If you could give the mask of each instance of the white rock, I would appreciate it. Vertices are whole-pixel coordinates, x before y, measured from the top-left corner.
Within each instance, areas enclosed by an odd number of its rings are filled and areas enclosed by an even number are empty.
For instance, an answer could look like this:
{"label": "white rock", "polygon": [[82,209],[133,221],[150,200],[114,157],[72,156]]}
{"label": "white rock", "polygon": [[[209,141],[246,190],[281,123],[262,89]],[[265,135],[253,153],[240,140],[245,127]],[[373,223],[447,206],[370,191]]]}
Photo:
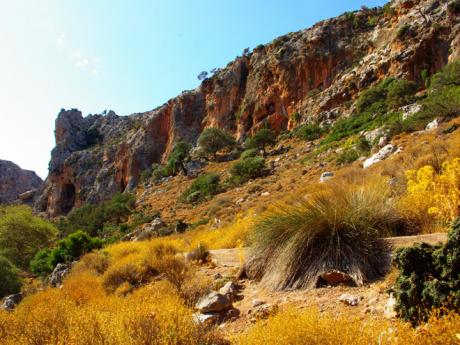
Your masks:
{"label": "white rock", "polygon": [[201,313],[207,313],[220,312],[228,309],[232,304],[230,300],[226,296],[214,291],[203,297],[197,302],[196,307]]}
{"label": "white rock", "polygon": [[257,299],[254,299],[252,302],[252,306],[255,307],[265,304],[265,302],[261,300]]}
{"label": "white rock", "polygon": [[381,136],[383,137],[380,137],[378,144],[379,147],[383,147],[387,145],[388,143],[388,138],[385,136]]}
{"label": "white rock", "polygon": [[387,144],[389,145],[384,146],[380,151],[364,161],[363,166],[364,170],[365,169],[385,159],[394,152],[395,148],[392,144]]}
{"label": "white rock", "polygon": [[198,324],[204,324],[208,325],[217,323],[219,321],[220,315],[219,313],[195,313],[193,316],[193,320]]}
{"label": "white rock", "polygon": [[265,192],[261,193],[261,196],[268,196],[271,194],[268,192]]}
{"label": "white rock", "polygon": [[408,118],[421,110],[421,105],[416,103],[412,103],[414,104],[407,105],[399,109],[403,111],[402,118],[404,120]]}
{"label": "white rock", "polygon": [[325,172],[321,174],[320,178],[320,182],[324,182],[332,178],[335,175],[331,172]]}
{"label": "white rock", "polygon": [[359,298],[356,296],[355,296],[348,294],[342,294],[339,299],[339,301],[347,305],[352,306],[357,306],[359,303]]}
{"label": "white rock", "polygon": [[435,129],[438,128],[439,124],[437,119],[434,119],[432,122],[428,123],[427,127],[426,125],[426,131],[430,131]]}
{"label": "white rock", "polygon": [[384,308],[384,316],[389,319],[391,319],[396,318],[397,314],[395,309],[396,305],[396,300],[393,294],[391,293],[388,300],[385,305]]}

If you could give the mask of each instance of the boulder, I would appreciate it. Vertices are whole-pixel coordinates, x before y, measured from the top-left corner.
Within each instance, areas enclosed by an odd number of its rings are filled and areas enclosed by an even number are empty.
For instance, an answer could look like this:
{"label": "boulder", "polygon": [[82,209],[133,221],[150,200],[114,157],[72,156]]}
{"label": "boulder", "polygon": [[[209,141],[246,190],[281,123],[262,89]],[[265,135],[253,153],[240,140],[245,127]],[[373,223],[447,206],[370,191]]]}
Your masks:
{"label": "boulder", "polygon": [[224,296],[229,300],[232,302],[236,296],[237,292],[237,287],[232,281],[228,281],[223,287],[219,289],[219,293]]}
{"label": "boulder", "polygon": [[20,303],[23,298],[23,295],[20,293],[16,293],[18,294],[13,294],[5,297],[2,304],[1,309],[5,310],[6,311],[12,311],[16,306],[16,305]]}
{"label": "boulder", "polygon": [[439,124],[437,119],[434,119],[434,120],[427,124],[426,129],[426,131],[431,131],[437,128],[438,128]]}
{"label": "boulder", "polygon": [[320,182],[322,183],[332,178],[335,175],[331,172],[323,172],[320,177]]}
{"label": "boulder", "polygon": [[254,299],[252,302],[252,306],[255,307],[262,306],[260,305],[266,304],[266,302],[258,299]]}
{"label": "boulder", "polygon": [[193,320],[198,324],[208,325],[212,325],[218,323],[221,317],[220,313],[198,313],[200,312],[193,314]]}
{"label": "boulder", "polygon": [[414,104],[407,105],[400,108],[400,109],[403,113],[402,115],[402,119],[405,120],[421,110],[421,105],[416,103],[412,103]]}
{"label": "boulder", "polygon": [[214,291],[203,297],[197,302],[196,307],[201,313],[217,313],[225,311],[231,307],[232,303],[228,298],[220,293]]}
{"label": "boulder", "polygon": [[58,263],[51,274],[49,278],[49,282],[52,287],[60,287],[63,283],[65,276],[67,276],[70,271],[71,267],[71,264]]}
{"label": "boulder", "polygon": [[18,195],[18,199],[25,201],[30,199],[34,197],[34,196],[37,191],[37,189],[32,189]]}
{"label": "boulder", "polygon": [[365,169],[385,159],[392,154],[395,150],[395,148],[392,144],[388,144],[381,149],[375,154],[363,162],[363,168]]}
{"label": "boulder", "polygon": [[342,294],[339,299],[339,301],[347,305],[352,306],[357,306],[359,303],[359,298],[356,296],[348,294]]}

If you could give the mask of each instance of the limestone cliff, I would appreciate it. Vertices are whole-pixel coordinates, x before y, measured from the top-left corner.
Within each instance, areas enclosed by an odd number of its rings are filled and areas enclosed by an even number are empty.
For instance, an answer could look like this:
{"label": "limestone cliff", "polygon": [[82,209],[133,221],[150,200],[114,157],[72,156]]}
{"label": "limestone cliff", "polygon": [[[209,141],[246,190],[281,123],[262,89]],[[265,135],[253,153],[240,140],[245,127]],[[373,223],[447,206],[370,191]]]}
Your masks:
{"label": "limestone cliff", "polygon": [[353,103],[360,91],[389,76],[404,78],[421,82],[421,71],[426,70],[430,75],[460,54],[460,16],[449,10],[448,1],[434,0],[395,1],[385,8],[366,9],[317,23],[313,27],[277,38],[269,44],[257,46],[252,52],[239,57],[207,79],[195,90],[185,92],[152,111],[120,117],[113,112],[85,117],[77,110],[61,110],[56,121],[56,146],[52,153],[49,174],[37,205],[38,209],[52,216],[60,215],[85,202],[96,202],[116,192],[135,188],[142,170],[165,159],[175,142],[182,139],[194,143],[202,130],[207,127],[220,127],[232,132],[240,139],[266,123],[278,131],[292,128],[296,121],[332,122],[339,117],[351,115]]}
{"label": "limestone cliff", "polygon": [[42,180],[35,172],[21,169],[18,165],[10,161],[4,160],[0,160],[0,204],[5,204],[14,202],[18,199],[27,202],[31,200],[38,188],[40,188],[43,182]]}

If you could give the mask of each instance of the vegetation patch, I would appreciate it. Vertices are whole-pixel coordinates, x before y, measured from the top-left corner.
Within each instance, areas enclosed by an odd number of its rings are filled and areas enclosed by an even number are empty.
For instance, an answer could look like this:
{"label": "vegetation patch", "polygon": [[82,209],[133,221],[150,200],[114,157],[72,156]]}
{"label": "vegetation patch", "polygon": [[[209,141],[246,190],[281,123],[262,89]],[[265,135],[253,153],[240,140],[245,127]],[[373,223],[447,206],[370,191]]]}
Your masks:
{"label": "vegetation patch", "polygon": [[219,184],[220,180],[219,174],[212,173],[208,173],[199,176],[183,194],[182,199],[190,203],[195,203],[203,201],[207,199],[220,192],[221,189]]}
{"label": "vegetation patch", "polygon": [[321,137],[324,131],[323,130],[320,126],[313,124],[305,124],[297,127],[293,130],[293,135],[298,138],[302,140],[306,140],[311,141],[317,139]]}
{"label": "vegetation patch", "polygon": [[19,272],[18,268],[13,265],[9,260],[2,256],[0,256],[0,299],[8,295],[18,293],[20,290],[22,284],[21,280],[19,276]]}
{"label": "vegetation patch", "polygon": [[433,308],[440,310],[444,313],[449,310],[458,312],[460,308],[460,219],[457,219],[453,224],[448,236],[448,242],[444,245],[433,246],[426,244],[418,244],[412,247],[398,250],[396,255],[395,262],[401,273],[396,282],[396,286],[392,289],[397,301],[396,310],[402,318],[416,324],[427,321]]}
{"label": "vegetation patch", "polygon": [[317,286],[320,275],[331,270],[339,270],[349,275],[357,285],[383,276],[386,272],[389,262],[389,254],[387,246],[379,238],[399,231],[403,224],[393,204],[388,201],[390,191],[385,181],[377,181],[367,185],[339,184],[329,184],[322,187],[322,191],[314,193],[306,200],[301,198],[288,204],[283,204],[273,207],[257,221],[253,227],[252,247],[246,269],[249,277],[259,280],[266,286],[276,289],[309,288]]}
{"label": "vegetation patch", "polygon": [[227,182],[230,185],[239,185],[244,183],[251,179],[254,179],[263,176],[265,167],[265,158],[257,156],[255,157],[249,157],[241,159],[232,165],[230,172],[231,172],[231,176]]}
{"label": "vegetation patch", "polygon": [[231,149],[235,147],[236,143],[235,139],[228,133],[220,129],[216,128],[206,128],[201,134],[198,139],[198,144],[203,154],[206,158],[209,155],[211,155],[215,161],[217,158],[217,153],[223,150],[227,150]]}

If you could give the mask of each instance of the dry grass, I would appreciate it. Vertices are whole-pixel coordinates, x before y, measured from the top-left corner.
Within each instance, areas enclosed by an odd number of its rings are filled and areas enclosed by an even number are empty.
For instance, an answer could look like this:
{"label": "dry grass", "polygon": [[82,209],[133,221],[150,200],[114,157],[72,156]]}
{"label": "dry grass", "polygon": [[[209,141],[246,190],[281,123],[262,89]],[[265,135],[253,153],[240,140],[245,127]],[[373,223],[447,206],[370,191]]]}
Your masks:
{"label": "dry grass", "polygon": [[383,241],[377,239],[400,231],[404,223],[390,198],[391,191],[385,179],[374,179],[358,184],[348,182],[323,185],[321,191],[316,191],[302,199],[298,197],[290,204],[284,203],[270,208],[254,225],[253,242],[246,267],[249,276],[262,282],[265,286],[276,289],[301,288],[309,288],[316,286],[319,276],[324,272],[335,269],[345,272],[359,285],[384,275],[389,265],[389,250]]}
{"label": "dry grass", "polygon": [[345,316],[335,316],[325,313],[320,313],[315,309],[309,309],[302,311],[289,309],[279,313],[267,321],[260,321],[246,332],[236,338],[235,343],[239,345],[286,345],[290,344],[303,345],[334,345],[339,344],[343,345],[396,344],[404,345],[423,344],[431,345],[440,344],[459,344],[460,316],[456,314],[450,314],[443,318],[434,315],[427,324],[418,330],[412,329],[407,323],[367,319],[350,318]]}

